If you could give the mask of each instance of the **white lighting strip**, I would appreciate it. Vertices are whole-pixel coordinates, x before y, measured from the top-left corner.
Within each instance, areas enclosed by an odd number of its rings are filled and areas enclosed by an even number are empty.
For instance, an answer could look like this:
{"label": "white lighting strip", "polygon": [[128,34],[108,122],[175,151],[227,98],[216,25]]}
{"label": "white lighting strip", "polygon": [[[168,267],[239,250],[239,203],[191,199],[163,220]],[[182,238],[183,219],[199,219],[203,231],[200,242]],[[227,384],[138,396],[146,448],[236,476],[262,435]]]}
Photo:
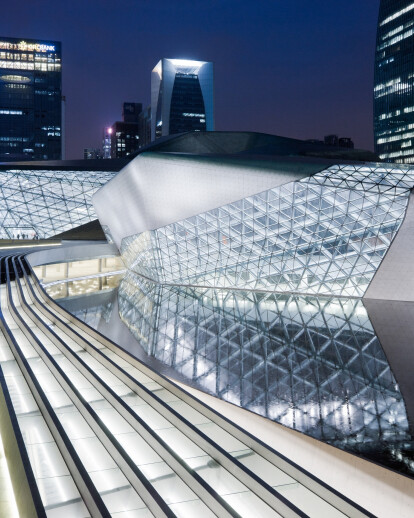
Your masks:
{"label": "white lighting strip", "polygon": [[63,244],[61,243],[52,243],[50,244],[33,244],[21,245],[5,246],[1,246],[0,244],[0,250],[7,249],[13,249],[28,248],[41,247],[45,247],[49,248],[50,247],[60,246]]}
{"label": "white lighting strip", "polygon": [[397,18],[410,11],[414,9],[414,2],[403,9],[394,13],[394,14],[390,16],[381,22],[380,26],[382,26]]}

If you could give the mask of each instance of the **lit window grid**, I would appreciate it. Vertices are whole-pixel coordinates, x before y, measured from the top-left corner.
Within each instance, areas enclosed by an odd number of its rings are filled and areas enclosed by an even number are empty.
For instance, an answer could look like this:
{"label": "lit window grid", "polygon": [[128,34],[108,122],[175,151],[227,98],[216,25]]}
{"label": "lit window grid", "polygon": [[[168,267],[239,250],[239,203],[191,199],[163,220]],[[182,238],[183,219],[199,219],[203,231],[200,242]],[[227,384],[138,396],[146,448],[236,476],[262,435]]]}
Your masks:
{"label": "lit window grid", "polygon": [[362,296],[367,288],[401,223],[408,203],[409,188],[414,184],[414,170],[381,170],[377,167],[366,169],[344,166],[333,168],[306,179],[281,186],[153,231],[123,239],[122,250],[126,264],[138,273],[161,283],[215,287],[347,296]]}
{"label": "lit window grid", "polygon": [[15,61],[10,61],[0,60],[0,69],[4,69],[9,70],[9,69],[16,70],[28,70],[45,71],[43,72],[52,71],[61,71],[61,63],[35,63]]}
{"label": "lit window grid", "polygon": [[[369,451],[371,445],[383,440],[393,451],[401,442],[410,440],[409,426],[403,398],[361,300],[338,299],[281,294],[166,286],[160,285],[129,272],[120,284],[118,301],[121,318],[149,353],[219,397],[319,439],[354,452]],[[344,393],[348,401],[345,409]]]}
{"label": "lit window grid", "polygon": [[[414,102],[414,91],[412,83],[414,74],[413,45],[414,34],[410,0],[381,0],[377,36],[375,67],[374,108],[374,119],[375,149],[379,157],[388,162],[412,163],[414,155],[414,143],[407,141],[402,133],[409,127],[414,120],[414,115],[410,110]],[[382,138],[384,134],[388,134],[395,138]]]}
{"label": "lit window grid", "polygon": [[94,193],[102,186],[113,177],[115,173],[99,171],[63,171],[41,170],[23,170],[11,169],[0,172],[0,195],[2,199],[0,210],[0,238],[13,238],[16,234],[24,232],[29,237],[36,235],[40,238],[47,238],[96,219],[91,199]]}

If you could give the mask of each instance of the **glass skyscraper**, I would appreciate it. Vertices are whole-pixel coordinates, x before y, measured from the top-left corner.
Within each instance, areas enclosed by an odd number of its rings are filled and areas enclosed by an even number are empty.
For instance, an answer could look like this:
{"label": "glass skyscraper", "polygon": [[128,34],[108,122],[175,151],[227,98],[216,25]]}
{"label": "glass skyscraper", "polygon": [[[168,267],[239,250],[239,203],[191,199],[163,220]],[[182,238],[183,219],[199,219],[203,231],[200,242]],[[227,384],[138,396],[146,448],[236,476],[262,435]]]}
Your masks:
{"label": "glass skyscraper", "polygon": [[151,77],[151,108],[152,112],[151,133],[151,140],[167,135],[191,131],[214,131],[213,70],[213,64],[208,62],[174,59],[161,59],[153,70]]}
{"label": "glass skyscraper", "polygon": [[380,158],[388,162],[414,163],[414,92],[413,88],[414,76],[414,2],[410,0],[381,0],[378,23],[375,65],[374,110],[374,120],[375,148]]}
{"label": "glass skyscraper", "polygon": [[0,160],[4,161],[17,160],[56,160],[62,158],[62,115],[61,68],[61,44],[57,42],[0,37]]}

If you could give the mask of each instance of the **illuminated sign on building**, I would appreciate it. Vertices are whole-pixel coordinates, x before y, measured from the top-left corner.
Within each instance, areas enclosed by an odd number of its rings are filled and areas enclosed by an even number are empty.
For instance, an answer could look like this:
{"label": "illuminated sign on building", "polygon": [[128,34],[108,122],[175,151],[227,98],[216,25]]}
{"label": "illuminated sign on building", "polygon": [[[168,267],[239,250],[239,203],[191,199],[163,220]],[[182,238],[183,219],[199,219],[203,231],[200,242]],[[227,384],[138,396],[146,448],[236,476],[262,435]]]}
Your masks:
{"label": "illuminated sign on building", "polygon": [[44,44],[38,43],[29,43],[22,41],[18,43],[14,43],[2,41],[0,41],[0,49],[11,50],[16,50],[26,52],[24,51],[35,52],[55,52],[56,50],[55,45]]}
{"label": "illuminated sign on building", "polygon": [[[0,161],[25,160],[61,160],[63,146],[62,97],[62,83],[61,70],[62,66],[61,49],[61,42],[31,38],[14,38],[0,35],[0,117]],[[40,117],[44,120],[39,124]]]}

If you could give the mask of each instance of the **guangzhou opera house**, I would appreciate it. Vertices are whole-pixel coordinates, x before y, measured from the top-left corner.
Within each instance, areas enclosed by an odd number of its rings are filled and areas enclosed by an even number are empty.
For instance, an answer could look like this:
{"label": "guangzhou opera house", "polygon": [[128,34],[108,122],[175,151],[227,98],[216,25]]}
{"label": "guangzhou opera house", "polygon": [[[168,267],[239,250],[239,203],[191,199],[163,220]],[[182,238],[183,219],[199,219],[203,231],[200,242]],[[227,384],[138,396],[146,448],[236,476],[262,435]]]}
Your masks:
{"label": "guangzhou opera house", "polygon": [[414,515],[414,280],[414,167],[380,162],[372,153],[254,133],[194,132],[161,138],[125,162],[105,161],[1,164],[0,255],[0,515],[14,517],[313,517],[410,517]]}

